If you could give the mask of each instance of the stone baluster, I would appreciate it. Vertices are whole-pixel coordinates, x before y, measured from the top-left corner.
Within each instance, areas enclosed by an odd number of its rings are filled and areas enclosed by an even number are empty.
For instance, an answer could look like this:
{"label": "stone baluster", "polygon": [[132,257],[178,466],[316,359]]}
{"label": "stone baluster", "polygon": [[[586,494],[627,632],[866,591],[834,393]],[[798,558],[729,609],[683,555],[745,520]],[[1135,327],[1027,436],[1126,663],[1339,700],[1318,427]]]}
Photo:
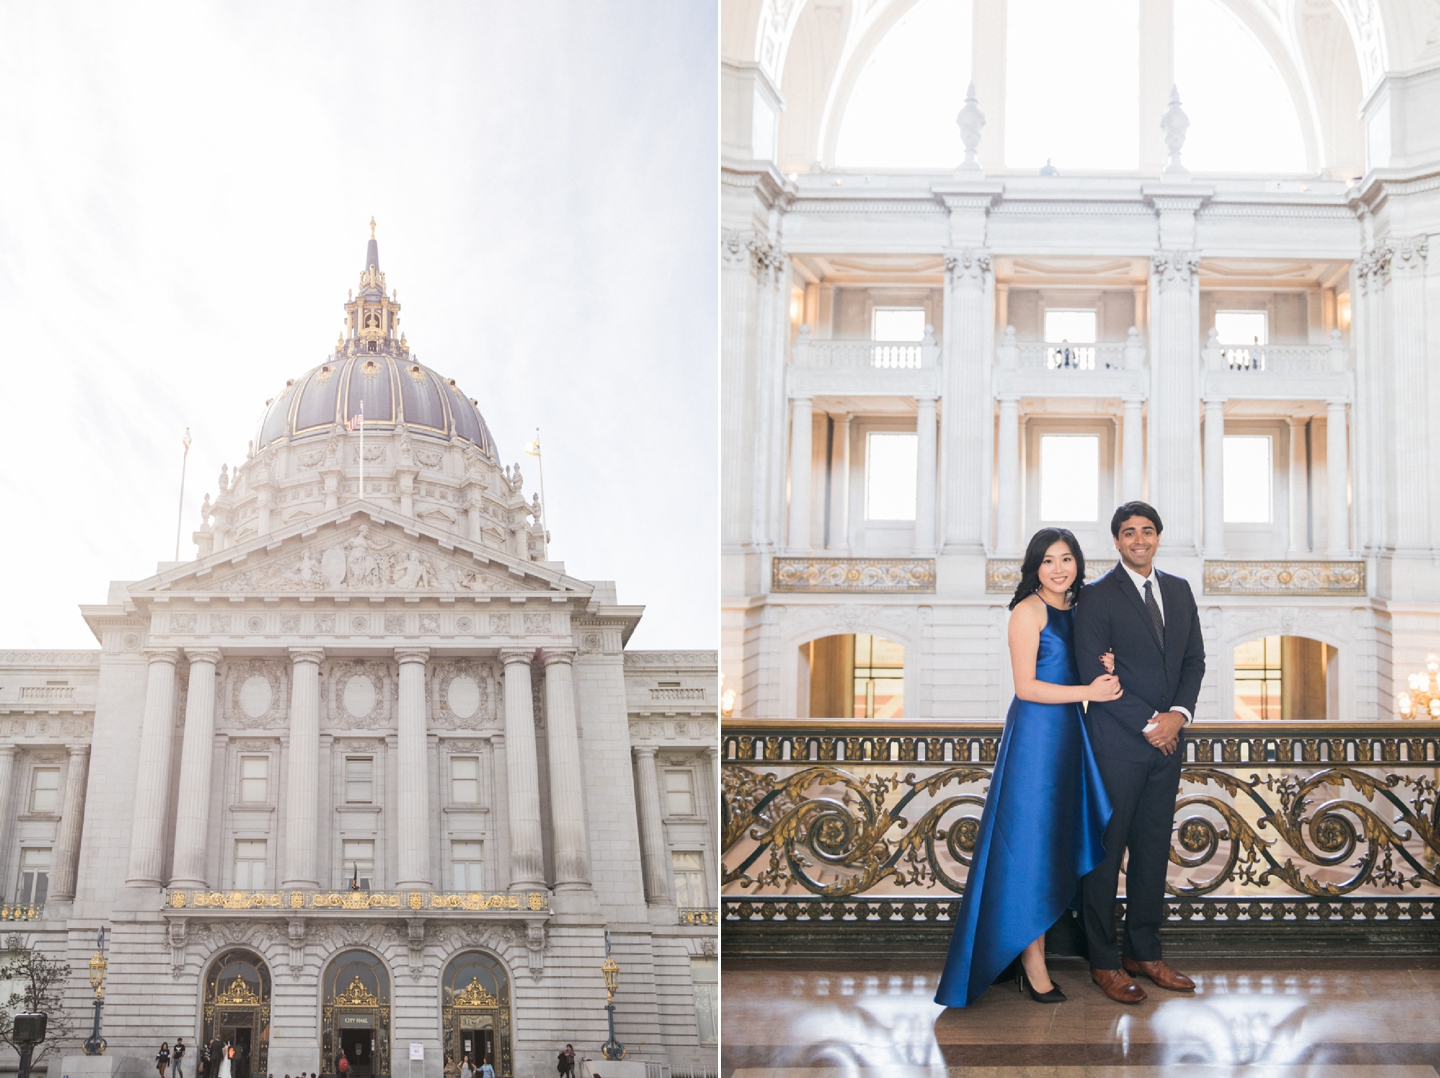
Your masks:
{"label": "stone baluster", "polygon": [[538,776],[538,765],[531,681],[531,651],[526,649],[502,649],[500,655],[505,671],[505,726],[511,860],[511,890],[539,889],[545,887]]}
{"label": "stone baluster", "polygon": [[587,833],[579,784],[581,775],[573,680],[574,651],[545,649],[541,654],[546,680],[545,697],[552,828],[554,837],[555,883],[558,890],[590,889]]}
{"label": "stone baluster", "polygon": [[790,461],[790,488],[788,548],[798,553],[808,552],[810,545],[810,493],[812,466],[812,434],[813,420],[812,401],[808,398],[800,397],[793,400]]}
{"label": "stone baluster", "polygon": [[190,663],[185,726],[183,741],[171,886],[177,888],[203,889],[209,886],[206,875],[214,729],[216,670],[220,657],[219,649],[187,649],[186,653]]}
{"label": "stone baluster", "polygon": [[1327,552],[1332,557],[1346,557],[1350,552],[1348,498],[1348,444],[1346,420],[1346,403],[1342,400],[1327,401],[1327,459],[1326,463],[1327,485]]}
{"label": "stone baluster", "polygon": [[396,885],[400,888],[428,888],[431,884],[430,868],[428,767],[427,762],[427,723],[425,687],[426,662],[430,650],[425,648],[398,648],[395,653],[399,666],[398,729],[397,747],[399,803],[399,878]]}
{"label": "stone baluster", "polygon": [[77,864],[83,821],[88,774],[89,745],[68,746],[69,762],[62,813],[54,850],[48,896],[54,900],[71,901],[76,895]]}
{"label": "stone baluster", "polygon": [[942,394],[945,404],[942,435],[943,457],[943,489],[940,502],[943,514],[944,548],[951,553],[983,554],[991,483],[980,462],[984,461],[991,423],[988,358],[985,354],[987,327],[992,317],[987,307],[992,260],[987,252],[956,248],[946,255],[947,280]]}
{"label": "stone baluster", "polygon": [[669,869],[662,823],[661,805],[657,769],[657,749],[650,746],[634,746],[632,750],[635,766],[637,786],[644,890],[647,901],[652,904],[666,904],[671,902],[669,886]]}
{"label": "stone baluster", "polygon": [[1306,426],[1309,418],[1292,416],[1287,418],[1289,437],[1288,503],[1289,513],[1289,540],[1287,546],[1287,554],[1293,556],[1302,555],[1309,552],[1308,457],[1306,442]]}
{"label": "stone baluster", "polygon": [[1123,402],[1122,443],[1122,501],[1140,500],[1143,496],[1144,466],[1143,400],[1137,397],[1126,397]]}
{"label": "stone baluster", "polygon": [[286,792],[287,815],[285,831],[285,868],[281,886],[289,888],[315,888],[319,887],[318,860],[319,789],[321,781],[319,714],[319,665],[324,655],[321,649],[294,648],[290,650],[292,662],[292,687]]}
{"label": "stone baluster", "polygon": [[1011,557],[1020,552],[1021,536],[1020,511],[1020,437],[1019,433],[1018,398],[1011,396],[1002,396],[999,401],[999,415],[996,452],[997,466],[997,553]]}
{"label": "stone baluster", "polygon": [[936,431],[937,406],[935,397],[917,397],[917,491],[914,546],[917,554],[932,554],[936,545],[936,529],[935,518],[937,457],[936,452]]}
{"label": "stone baluster", "polygon": [[1158,285],[1158,299],[1152,312],[1154,321],[1153,390],[1150,400],[1151,464],[1149,491],[1162,502],[1158,505],[1165,523],[1165,545],[1173,557],[1195,549],[1197,537],[1195,522],[1195,449],[1200,443],[1198,424],[1198,332],[1196,290],[1199,256],[1189,251],[1165,251],[1152,258],[1153,279]]}
{"label": "stone baluster", "polygon": [[1203,472],[1204,555],[1213,558],[1224,558],[1224,530],[1223,507],[1224,502],[1223,447],[1225,423],[1223,398],[1206,399],[1204,403]]}
{"label": "stone baluster", "polygon": [[126,883],[133,886],[162,886],[163,880],[165,815],[169,800],[172,749],[176,709],[175,704],[177,649],[156,649],[148,650],[147,684],[133,794],[132,829]]}

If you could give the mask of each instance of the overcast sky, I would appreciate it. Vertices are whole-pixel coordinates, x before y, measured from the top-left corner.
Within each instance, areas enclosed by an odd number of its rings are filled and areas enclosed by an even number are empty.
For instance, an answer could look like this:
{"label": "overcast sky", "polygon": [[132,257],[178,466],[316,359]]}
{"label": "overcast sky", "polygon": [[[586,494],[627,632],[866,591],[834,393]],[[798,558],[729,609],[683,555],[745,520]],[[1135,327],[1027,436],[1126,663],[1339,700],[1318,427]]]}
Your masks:
{"label": "overcast sky", "polygon": [[415,355],[477,398],[505,463],[521,462],[535,490],[534,462],[521,449],[541,427],[552,551],[576,577],[617,580],[620,601],[648,607],[632,647],[715,647],[717,642],[716,17],[709,2],[181,4],[0,4],[0,507],[0,647],[96,647],[76,606],[104,602],[109,579],[142,579],[173,556],[184,427],[192,430],[181,553],[192,558],[201,496],[215,493],[220,464],[241,462],[266,400],[326,357],[340,330],[346,292],[357,284],[373,214],[384,268]]}

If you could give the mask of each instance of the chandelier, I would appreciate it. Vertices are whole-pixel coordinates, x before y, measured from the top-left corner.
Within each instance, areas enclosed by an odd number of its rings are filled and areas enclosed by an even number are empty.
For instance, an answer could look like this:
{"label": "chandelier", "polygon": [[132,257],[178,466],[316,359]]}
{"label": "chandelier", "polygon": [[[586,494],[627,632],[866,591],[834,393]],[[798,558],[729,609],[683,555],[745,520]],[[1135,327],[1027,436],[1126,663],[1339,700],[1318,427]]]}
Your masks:
{"label": "chandelier", "polygon": [[1402,718],[1429,718],[1440,719],[1440,657],[1433,653],[1427,656],[1425,671],[1410,674],[1408,678],[1409,690],[1396,693],[1397,710]]}

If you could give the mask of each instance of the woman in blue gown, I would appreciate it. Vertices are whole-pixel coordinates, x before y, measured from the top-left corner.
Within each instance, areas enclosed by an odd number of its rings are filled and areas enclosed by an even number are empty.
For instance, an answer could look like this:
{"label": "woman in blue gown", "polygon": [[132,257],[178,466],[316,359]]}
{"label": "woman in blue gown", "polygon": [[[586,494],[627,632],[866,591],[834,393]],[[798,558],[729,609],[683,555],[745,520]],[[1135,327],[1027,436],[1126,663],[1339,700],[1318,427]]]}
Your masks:
{"label": "woman in blue gown", "polygon": [[1112,810],[1082,722],[1081,701],[1109,701],[1122,695],[1118,679],[1109,673],[1081,686],[1071,641],[1072,608],[1084,579],[1083,554],[1072,532],[1045,527],[1030,540],[1021,568],[1021,581],[1010,604],[1009,643],[1016,695],[1010,707],[984,808],[962,902],[935,1000],[945,1006],[964,1007],[976,1000],[1019,955],[1022,967],[1020,984],[1039,1002],[1061,1002],[1066,998],[1048,977],[1044,955],[1044,934],[1074,902],[1080,879],[1104,859],[1103,835]]}

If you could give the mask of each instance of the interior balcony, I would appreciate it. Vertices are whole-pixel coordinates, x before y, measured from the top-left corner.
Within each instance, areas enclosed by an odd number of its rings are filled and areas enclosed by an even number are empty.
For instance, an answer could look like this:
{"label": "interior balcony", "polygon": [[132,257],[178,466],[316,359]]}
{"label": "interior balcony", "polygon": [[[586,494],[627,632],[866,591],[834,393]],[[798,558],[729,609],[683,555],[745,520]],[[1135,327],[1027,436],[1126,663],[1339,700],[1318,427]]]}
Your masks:
{"label": "interior balcony", "polygon": [[1126,340],[1118,342],[1072,343],[1066,340],[1018,340],[1014,326],[1007,326],[997,345],[995,355],[994,390],[996,398],[1097,398],[1144,399],[1150,386],[1145,347],[1137,327],[1130,327]]}
{"label": "interior balcony", "polygon": [[802,324],[792,349],[792,363],[788,371],[787,386],[791,397],[936,397],[939,392],[939,349],[932,327],[927,324],[921,341],[848,340],[813,340],[809,324]]}

